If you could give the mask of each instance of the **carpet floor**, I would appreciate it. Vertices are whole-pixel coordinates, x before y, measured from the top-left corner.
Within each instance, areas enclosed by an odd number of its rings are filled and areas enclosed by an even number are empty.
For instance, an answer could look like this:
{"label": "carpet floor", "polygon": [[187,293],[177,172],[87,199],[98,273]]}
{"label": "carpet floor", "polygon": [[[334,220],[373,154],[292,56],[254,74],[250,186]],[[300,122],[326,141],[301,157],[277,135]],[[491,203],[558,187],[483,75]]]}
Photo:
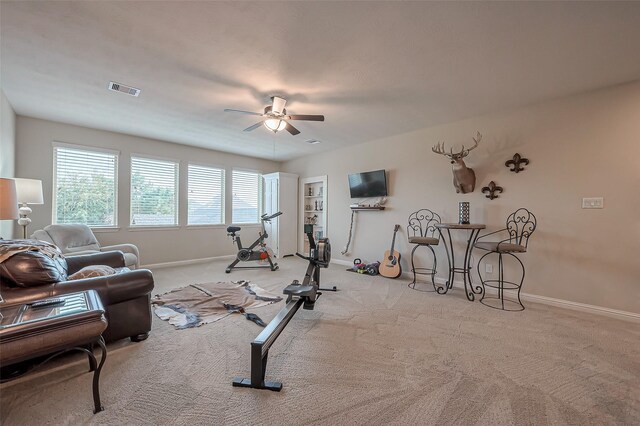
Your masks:
{"label": "carpet floor", "polygon": [[[284,382],[281,393],[231,387],[233,376],[249,377],[249,343],[262,329],[238,314],[195,329],[179,330],[154,316],[151,337],[142,343],[122,341],[111,344],[100,384],[105,411],[92,415],[91,380],[85,357],[72,356],[52,366],[0,386],[0,418],[2,425],[77,425],[82,424],[129,425],[316,425],[524,425],[573,424],[577,425],[640,424],[640,327],[633,323],[530,303],[524,312],[499,312],[476,302],[468,302],[459,288],[446,296],[409,290],[406,279],[393,280],[345,272],[343,266],[333,265],[321,273],[325,285],[338,285],[340,292],[323,294],[313,311],[300,310],[271,349],[266,378]],[[224,274],[225,261],[155,270],[156,294],[191,283],[245,279],[277,293],[294,279],[301,279],[306,265],[302,260],[289,258],[280,261],[280,271],[248,270]],[[268,322],[285,303],[280,303],[253,310]]]}

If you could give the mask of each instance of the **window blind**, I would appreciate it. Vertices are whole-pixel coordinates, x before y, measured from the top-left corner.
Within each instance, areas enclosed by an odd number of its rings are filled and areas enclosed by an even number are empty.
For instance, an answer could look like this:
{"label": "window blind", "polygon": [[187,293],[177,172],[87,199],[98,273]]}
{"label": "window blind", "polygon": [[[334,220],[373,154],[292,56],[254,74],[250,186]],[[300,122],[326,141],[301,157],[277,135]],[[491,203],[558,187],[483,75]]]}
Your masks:
{"label": "window blind", "polygon": [[212,225],[224,223],[224,170],[211,167],[189,164],[188,169],[188,225]]}
{"label": "window blind", "polygon": [[131,226],[167,226],[178,225],[177,204],[178,166],[176,162],[136,157],[131,157]]}
{"label": "window blind", "polygon": [[53,223],[60,224],[80,223],[93,227],[111,227],[116,226],[117,183],[117,174],[118,154],[65,147],[54,147],[54,182]]}
{"label": "window blind", "polygon": [[258,223],[260,220],[262,188],[262,183],[261,174],[254,172],[234,170],[232,177],[232,191],[233,195],[232,210],[232,220],[234,224],[251,223]]}

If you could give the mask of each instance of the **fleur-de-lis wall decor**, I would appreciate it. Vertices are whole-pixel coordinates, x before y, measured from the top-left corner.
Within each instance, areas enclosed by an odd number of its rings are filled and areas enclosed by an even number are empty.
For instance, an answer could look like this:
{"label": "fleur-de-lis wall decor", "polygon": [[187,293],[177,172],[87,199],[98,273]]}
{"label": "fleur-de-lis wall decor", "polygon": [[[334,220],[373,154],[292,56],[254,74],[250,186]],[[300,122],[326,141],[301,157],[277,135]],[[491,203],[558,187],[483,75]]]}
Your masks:
{"label": "fleur-de-lis wall decor", "polygon": [[522,158],[519,153],[517,153],[512,157],[514,158],[505,162],[505,166],[510,167],[510,171],[517,173],[525,169],[521,166],[521,164],[528,165],[530,160],[526,158]]}
{"label": "fleur-de-lis wall decor", "polygon": [[491,181],[488,185],[488,186],[482,188],[482,193],[488,193],[485,198],[490,198],[488,199],[492,200],[499,197],[496,193],[496,192],[501,193],[503,192],[503,188],[499,186],[496,185],[494,181]]}

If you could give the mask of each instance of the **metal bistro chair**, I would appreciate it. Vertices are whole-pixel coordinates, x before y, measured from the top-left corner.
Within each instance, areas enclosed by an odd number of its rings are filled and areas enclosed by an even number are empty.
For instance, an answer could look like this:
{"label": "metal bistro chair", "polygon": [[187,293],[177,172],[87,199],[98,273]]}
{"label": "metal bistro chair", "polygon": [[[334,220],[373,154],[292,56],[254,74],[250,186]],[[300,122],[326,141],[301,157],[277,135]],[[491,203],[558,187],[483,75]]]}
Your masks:
{"label": "metal bistro chair", "polygon": [[[435,278],[437,267],[437,259],[434,251],[432,247],[439,244],[439,239],[434,236],[439,235],[438,230],[435,225],[441,222],[441,217],[436,213],[428,209],[422,209],[413,213],[409,216],[407,230],[408,242],[415,245],[411,253],[411,263],[413,275],[413,280],[409,285],[409,287],[418,291],[428,291],[422,290],[416,288],[416,275],[431,275],[434,290],[437,291],[435,283]],[[433,256],[433,268],[416,268],[414,262],[414,254],[417,249],[417,247],[426,247],[430,250]]]}
{"label": "metal bistro chair", "polygon": [[[510,311],[520,311],[525,309],[520,299],[520,293],[525,275],[525,269],[523,263],[514,253],[526,253],[529,238],[536,228],[537,224],[536,216],[525,208],[520,208],[507,217],[506,228],[481,236],[475,243],[476,248],[489,251],[478,260],[477,268],[481,281],[485,290],[480,302],[492,308]],[[516,258],[522,269],[522,277],[519,283],[504,280],[504,267],[503,258],[504,254]],[[480,264],[485,257],[494,253],[498,253],[498,279],[484,280],[480,272]],[[510,237],[500,241],[480,241],[485,237],[499,233],[506,231]],[[517,290],[517,301],[503,298],[505,290]],[[497,292],[497,297],[487,297],[486,287],[495,288]],[[506,306],[504,301],[508,302]]]}

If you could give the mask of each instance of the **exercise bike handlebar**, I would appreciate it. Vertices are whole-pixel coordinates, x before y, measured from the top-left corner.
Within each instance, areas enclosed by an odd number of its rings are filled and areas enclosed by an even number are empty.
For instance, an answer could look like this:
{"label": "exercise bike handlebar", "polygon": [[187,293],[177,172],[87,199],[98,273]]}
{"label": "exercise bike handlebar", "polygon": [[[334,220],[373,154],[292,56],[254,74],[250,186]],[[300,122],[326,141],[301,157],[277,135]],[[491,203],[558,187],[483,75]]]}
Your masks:
{"label": "exercise bike handlebar", "polygon": [[270,220],[283,214],[282,212],[277,212],[269,216],[265,215],[267,214],[262,215],[261,220],[264,221],[270,221]]}

